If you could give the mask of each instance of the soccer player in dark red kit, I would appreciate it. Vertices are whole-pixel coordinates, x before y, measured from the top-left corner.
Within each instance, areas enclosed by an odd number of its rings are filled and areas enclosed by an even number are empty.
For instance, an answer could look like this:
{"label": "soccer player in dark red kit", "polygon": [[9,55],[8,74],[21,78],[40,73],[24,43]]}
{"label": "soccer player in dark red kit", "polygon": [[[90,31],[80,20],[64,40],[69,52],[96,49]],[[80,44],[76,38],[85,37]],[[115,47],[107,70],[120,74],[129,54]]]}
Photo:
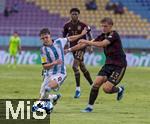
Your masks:
{"label": "soccer player in dark red kit", "polygon": [[101,20],[102,33],[95,39],[91,41],[88,41],[83,39],[79,41],[79,44],[73,47],[68,49],[70,52],[81,48],[86,46],[90,46],[101,47],[104,49],[104,53],[106,57],[105,65],[101,68],[97,75],[95,80],[93,84],[90,92],[89,101],[87,107],[81,112],[92,112],[93,110],[93,106],[98,95],[99,89],[102,86],[105,93],[111,94],[116,93],[117,93],[117,99],[118,101],[122,99],[124,92],[124,87],[122,86],[117,87],[117,86],[123,77],[127,66],[126,56],[123,50],[121,40],[119,35],[116,31],[112,30],[113,22],[111,18],[107,17],[106,17]]}
{"label": "soccer player in dark red kit", "polygon": [[[80,68],[80,69],[84,75],[85,79],[86,78],[90,85],[92,85],[93,82],[89,72],[86,68],[85,64],[84,63],[84,54],[86,49],[84,46],[82,49],[72,52],[73,54],[74,59],[72,68],[73,68],[74,73],[75,75],[76,85],[76,89],[74,98],[79,98],[81,94],[80,87],[80,72],[78,68],[79,66]],[[80,10],[77,8],[73,8],[70,10],[71,20],[64,25],[63,30],[63,37],[75,35],[80,34],[84,28],[87,28],[88,32],[87,35],[85,35],[79,39],[81,39],[85,39],[88,38],[88,40],[91,40],[92,38],[90,31],[90,27],[88,26],[84,23],[79,20],[79,18]],[[75,41],[69,44],[71,45],[68,46],[72,47],[78,44],[79,38],[78,40]]]}

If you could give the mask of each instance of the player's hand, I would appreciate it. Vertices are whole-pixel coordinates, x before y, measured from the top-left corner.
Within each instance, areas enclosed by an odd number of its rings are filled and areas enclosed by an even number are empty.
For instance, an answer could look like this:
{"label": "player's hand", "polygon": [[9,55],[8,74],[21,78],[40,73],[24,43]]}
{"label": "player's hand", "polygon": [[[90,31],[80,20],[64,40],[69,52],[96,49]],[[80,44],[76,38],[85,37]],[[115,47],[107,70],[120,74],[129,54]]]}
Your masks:
{"label": "player's hand", "polygon": [[87,32],[87,28],[84,28],[81,33],[81,35],[83,35],[87,34],[88,30]]}
{"label": "player's hand", "polygon": [[68,52],[69,54],[69,50],[67,49],[65,49],[64,52],[65,56]]}
{"label": "player's hand", "polygon": [[84,44],[88,44],[87,40],[83,39],[81,39],[81,41],[80,39],[78,43]]}
{"label": "player's hand", "polygon": [[53,64],[56,65],[64,63],[62,61],[62,60],[58,59],[54,61]]}

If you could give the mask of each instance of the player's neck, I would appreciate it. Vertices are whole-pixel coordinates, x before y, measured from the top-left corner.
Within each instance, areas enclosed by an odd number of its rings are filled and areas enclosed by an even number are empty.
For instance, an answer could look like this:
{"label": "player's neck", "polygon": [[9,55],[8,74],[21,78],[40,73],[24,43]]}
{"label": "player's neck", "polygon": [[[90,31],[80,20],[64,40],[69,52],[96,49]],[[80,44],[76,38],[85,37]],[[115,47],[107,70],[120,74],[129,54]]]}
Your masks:
{"label": "player's neck", "polygon": [[71,20],[73,24],[74,24],[78,23],[79,20]]}
{"label": "player's neck", "polygon": [[51,39],[48,43],[44,43],[45,46],[49,46],[53,45],[53,41]]}

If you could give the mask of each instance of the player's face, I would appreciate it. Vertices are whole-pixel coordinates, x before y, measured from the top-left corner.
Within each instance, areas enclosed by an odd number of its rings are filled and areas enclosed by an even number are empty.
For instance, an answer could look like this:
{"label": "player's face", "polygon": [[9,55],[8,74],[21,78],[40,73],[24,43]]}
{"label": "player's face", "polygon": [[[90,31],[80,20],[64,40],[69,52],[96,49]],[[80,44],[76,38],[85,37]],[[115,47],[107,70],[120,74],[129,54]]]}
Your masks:
{"label": "player's face", "polygon": [[17,37],[19,35],[16,33],[14,33],[14,37]]}
{"label": "player's face", "polygon": [[51,38],[49,34],[42,34],[40,37],[40,38],[43,43],[43,44],[47,45],[51,45],[52,43],[52,42]]}
{"label": "player's face", "polygon": [[71,18],[73,21],[77,21],[78,20],[79,14],[78,12],[72,12],[71,14]]}
{"label": "player's face", "polygon": [[101,28],[103,33],[107,33],[111,31],[112,27],[113,26],[107,23],[101,23]]}

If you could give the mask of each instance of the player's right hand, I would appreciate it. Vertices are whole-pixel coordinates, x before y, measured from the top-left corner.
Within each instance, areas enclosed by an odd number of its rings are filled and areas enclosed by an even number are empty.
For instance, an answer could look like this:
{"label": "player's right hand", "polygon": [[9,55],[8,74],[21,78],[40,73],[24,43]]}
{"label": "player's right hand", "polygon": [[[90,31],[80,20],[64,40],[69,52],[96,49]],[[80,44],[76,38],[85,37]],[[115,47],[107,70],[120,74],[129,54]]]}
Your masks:
{"label": "player's right hand", "polygon": [[85,44],[87,44],[87,40],[83,39],[80,39],[78,43]]}

